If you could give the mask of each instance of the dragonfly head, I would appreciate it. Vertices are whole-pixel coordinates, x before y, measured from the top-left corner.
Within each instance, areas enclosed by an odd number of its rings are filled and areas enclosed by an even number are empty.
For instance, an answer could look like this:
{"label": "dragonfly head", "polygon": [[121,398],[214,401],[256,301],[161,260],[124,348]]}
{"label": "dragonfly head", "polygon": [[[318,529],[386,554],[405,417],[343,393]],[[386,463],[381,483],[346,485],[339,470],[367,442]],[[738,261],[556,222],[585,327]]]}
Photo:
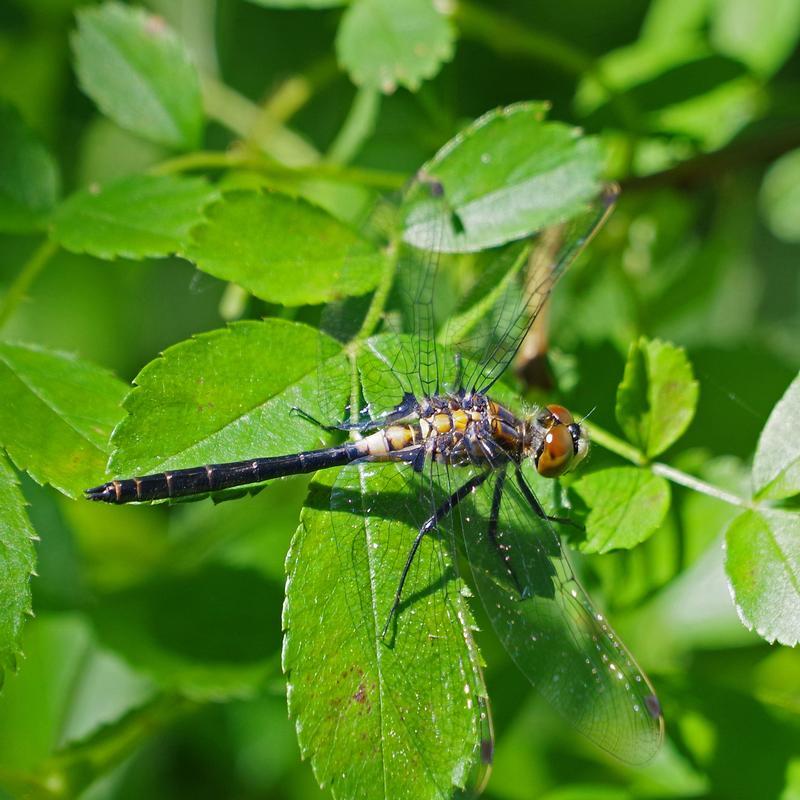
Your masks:
{"label": "dragonfly head", "polygon": [[538,473],[544,477],[557,477],[574,468],[586,457],[589,447],[589,440],[586,430],[577,422],[566,408],[553,404],[542,409],[536,417],[536,424],[542,432],[540,445],[533,454],[534,463]]}

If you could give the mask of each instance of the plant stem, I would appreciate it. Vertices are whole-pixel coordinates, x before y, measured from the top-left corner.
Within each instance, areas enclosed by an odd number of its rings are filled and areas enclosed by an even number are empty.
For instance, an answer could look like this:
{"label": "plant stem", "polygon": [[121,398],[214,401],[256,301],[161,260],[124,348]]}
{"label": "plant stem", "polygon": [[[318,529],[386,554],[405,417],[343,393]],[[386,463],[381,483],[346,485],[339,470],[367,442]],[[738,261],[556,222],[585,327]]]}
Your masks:
{"label": "plant stem", "polygon": [[203,101],[205,110],[209,117],[218,121],[245,141],[251,141],[260,149],[272,157],[286,164],[296,166],[312,164],[319,160],[319,152],[302,137],[266,114],[264,110],[228,86],[209,76],[204,76],[202,81]]}
{"label": "plant stem", "polygon": [[315,93],[322,89],[338,76],[339,72],[334,57],[327,56],[314,63],[303,73],[291,76],[281,83],[264,104],[263,109],[273,120],[284,123],[297,113],[311,98]]}
{"label": "plant stem", "polygon": [[590,440],[593,444],[597,444],[631,462],[637,466],[644,467],[648,465],[646,457],[635,447],[592,423],[584,421],[582,425],[587,429]]}
{"label": "plant stem", "polygon": [[404,186],[407,180],[407,175],[392,172],[345,166],[329,163],[318,163],[302,167],[290,167],[272,160],[264,155],[244,149],[235,149],[228,151],[197,151],[163,161],[151,168],[150,172],[154,174],[171,174],[195,170],[232,169],[243,168],[259,171],[265,174],[283,177],[308,178],[325,178],[346,183],[352,183],[374,188],[394,191]]}
{"label": "plant stem", "polygon": [[330,147],[327,154],[327,161],[331,163],[344,164],[350,162],[358,153],[374,130],[375,122],[380,106],[380,93],[372,88],[360,88],[357,93],[349,110],[347,117]]}
{"label": "plant stem", "polygon": [[731,505],[743,508],[756,509],[757,505],[752,501],[729,492],[661,462],[649,462],[644,455],[638,449],[601,428],[595,425],[584,422],[592,442],[624,458],[639,467],[649,469],[652,473],[663,477],[672,482],[706,495]]}
{"label": "plant stem", "polygon": [[652,472],[680,485],[732,505],[749,509],[757,509],[757,504],[752,501],[721,489],[715,486],[663,463],[655,462],[648,466]]}
{"label": "plant stem", "polygon": [[716,151],[698,155],[659,172],[647,175],[630,177],[621,181],[624,192],[635,191],[652,192],[663,187],[678,187],[684,189],[704,188],[721,176],[754,165],[767,163],[800,146],[800,124],[792,122],[760,136],[751,136],[739,139]]}
{"label": "plant stem", "polygon": [[39,273],[58,251],[58,243],[46,238],[32,254],[6,292],[0,304],[0,328],[6,322],[13,313]]}
{"label": "plant stem", "polygon": [[357,364],[358,351],[362,342],[371,336],[381,319],[389,293],[393,284],[399,257],[400,245],[399,234],[393,239],[386,251],[386,259],[381,276],[359,331],[346,348],[346,353],[351,365],[351,422],[358,422],[358,403],[360,394],[360,385]]}
{"label": "plant stem", "polygon": [[395,240],[389,246],[385,265],[371,302],[363,321],[362,325],[357,334],[354,341],[360,343],[372,334],[380,321],[394,278],[398,262],[400,243]]}

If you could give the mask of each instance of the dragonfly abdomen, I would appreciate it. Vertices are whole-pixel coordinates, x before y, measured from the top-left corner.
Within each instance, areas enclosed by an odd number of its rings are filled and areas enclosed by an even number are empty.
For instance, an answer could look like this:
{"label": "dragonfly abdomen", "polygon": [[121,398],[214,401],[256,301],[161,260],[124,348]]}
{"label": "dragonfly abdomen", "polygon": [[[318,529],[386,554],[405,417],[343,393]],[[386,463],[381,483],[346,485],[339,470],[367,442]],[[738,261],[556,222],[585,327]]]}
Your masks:
{"label": "dragonfly abdomen", "polygon": [[261,458],[181,469],[125,479],[117,479],[86,490],[87,499],[115,504],[176,498],[262,482],[270,479],[298,474],[305,474],[330,467],[340,466],[363,456],[366,452],[362,442],[349,442],[339,446],[283,456]]}

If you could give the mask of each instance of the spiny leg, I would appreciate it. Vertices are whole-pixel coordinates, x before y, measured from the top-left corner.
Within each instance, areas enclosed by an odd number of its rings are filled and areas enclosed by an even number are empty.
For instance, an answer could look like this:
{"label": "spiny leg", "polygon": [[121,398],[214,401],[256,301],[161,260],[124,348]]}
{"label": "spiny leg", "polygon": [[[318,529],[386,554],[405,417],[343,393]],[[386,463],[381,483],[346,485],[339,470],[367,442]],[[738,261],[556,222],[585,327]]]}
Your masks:
{"label": "spiny leg", "polygon": [[490,472],[484,472],[473,477],[447,498],[423,524],[420,528],[410,550],[404,566],[401,575],[392,606],[387,619],[381,633],[381,639],[385,638],[389,626],[398,609],[402,595],[403,587],[416,554],[423,537],[431,532],[445,516],[451,512],[471,491],[481,485],[489,476]]}
{"label": "spiny leg", "polygon": [[374,418],[368,417],[357,422],[344,422],[333,425],[328,425],[319,420],[306,411],[296,406],[291,407],[291,412],[322,429],[329,432],[338,431],[355,431],[364,432],[371,429],[377,429],[408,416],[417,408],[416,396],[407,391],[399,404],[389,411]]}
{"label": "spiny leg", "polygon": [[552,516],[547,514],[537,499],[530,490],[523,477],[520,470],[516,469],[516,475],[517,481],[521,491],[535,512],[538,516],[551,522],[563,525],[569,525],[581,531],[586,531],[583,526],[567,517]]}
{"label": "spiny leg", "polygon": [[494,486],[492,504],[488,524],[488,535],[489,539],[497,551],[505,566],[519,594],[522,596],[523,592],[521,585],[510,563],[508,552],[509,547],[500,543],[497,537],[497,531],[499,523],[499,516],[506,477],[506,468],[504,467],[497,471],[497,478]]}

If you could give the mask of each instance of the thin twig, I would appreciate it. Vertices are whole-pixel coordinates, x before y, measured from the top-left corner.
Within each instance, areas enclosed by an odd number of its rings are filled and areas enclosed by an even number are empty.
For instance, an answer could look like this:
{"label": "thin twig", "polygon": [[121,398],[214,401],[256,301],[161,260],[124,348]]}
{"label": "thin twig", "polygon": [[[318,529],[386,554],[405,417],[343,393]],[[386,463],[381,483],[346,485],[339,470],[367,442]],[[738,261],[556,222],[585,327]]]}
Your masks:
{"label": "thin twig", "polygon": [[0,303],[0,326],[4,325],[17,308],[35,279],[44,267],[58,251],[59,247],[56,242],[48,238],[43,241],[23,266],[16,278],[6,292]]}

